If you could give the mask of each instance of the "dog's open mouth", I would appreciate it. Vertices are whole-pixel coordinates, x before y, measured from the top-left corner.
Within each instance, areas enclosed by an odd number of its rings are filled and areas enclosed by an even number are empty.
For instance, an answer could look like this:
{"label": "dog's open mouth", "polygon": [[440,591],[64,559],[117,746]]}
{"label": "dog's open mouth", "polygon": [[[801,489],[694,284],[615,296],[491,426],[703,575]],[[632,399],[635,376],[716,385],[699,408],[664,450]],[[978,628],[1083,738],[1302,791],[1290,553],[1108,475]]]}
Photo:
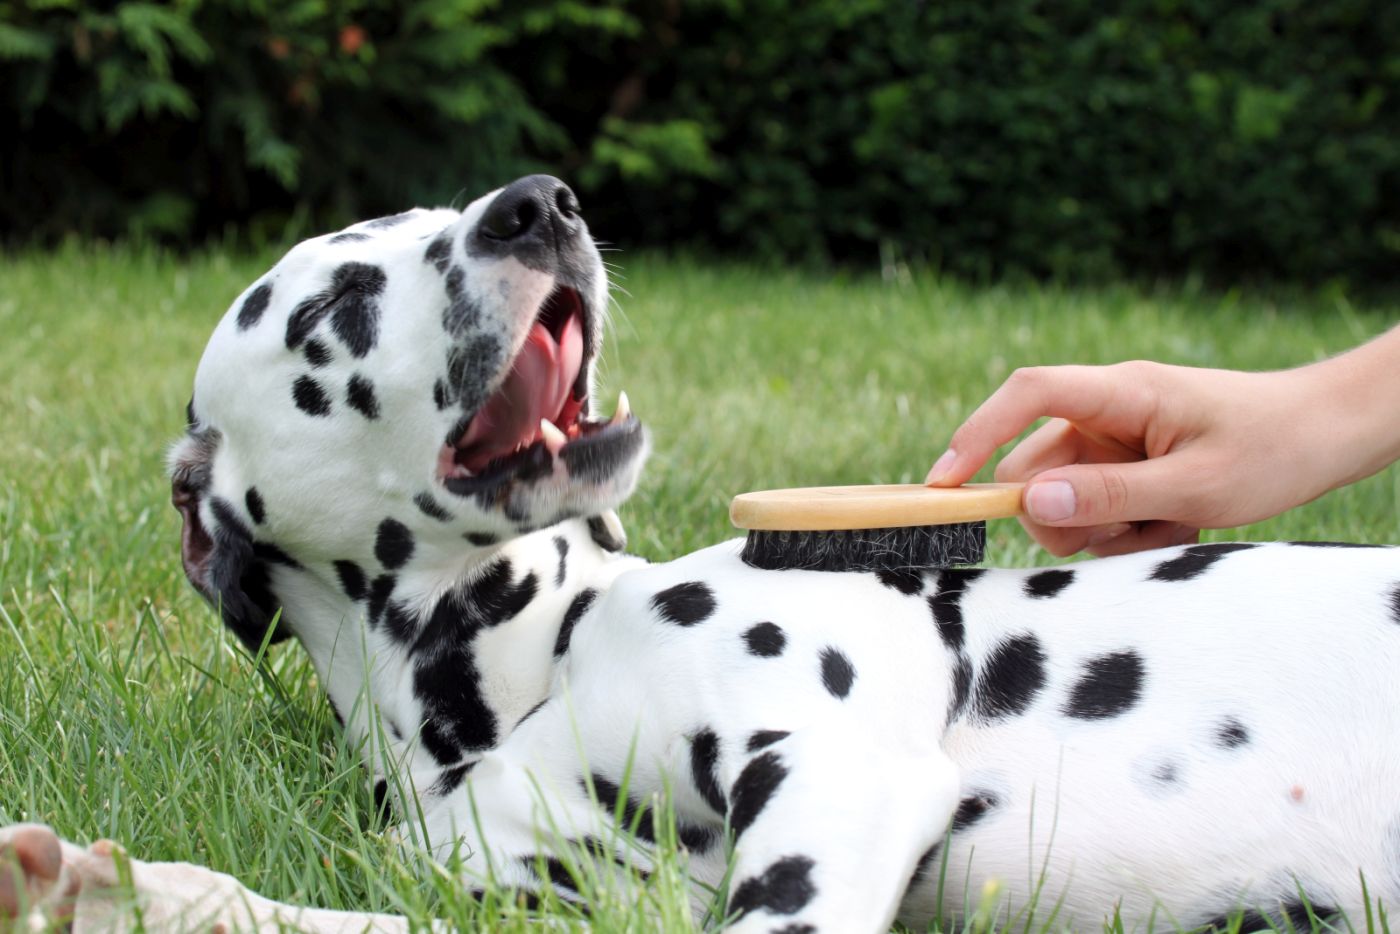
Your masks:
{"label": "dog's open mouth", "polygon": [[582,439],[599,440],[611,429],[633,421],[625,394],[619,397],[617,410],[611,418],[587,417],[587,381],[581,377],[587,360],[585,308],[577,290],[560,285],[543,302],[523,344],[502,383],[474,415],[463,432],[443,446],[438,463],[439,478],[452,487],[463,481],[506,473],[527,465],[541,466],[564,454],[567,448]]}

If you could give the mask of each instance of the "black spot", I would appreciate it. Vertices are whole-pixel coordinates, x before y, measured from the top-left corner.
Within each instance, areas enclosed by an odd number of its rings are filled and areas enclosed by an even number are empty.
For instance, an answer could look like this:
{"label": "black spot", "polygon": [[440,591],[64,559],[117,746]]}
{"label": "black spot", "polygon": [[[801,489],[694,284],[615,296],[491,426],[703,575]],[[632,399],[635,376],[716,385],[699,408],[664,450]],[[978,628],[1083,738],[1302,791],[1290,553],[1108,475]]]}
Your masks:
{"label": "black spot", "polygon": [[417,630],[417,619],[404,604],[396,602],[389,602],[385,608],[383,622],[386,631],[398,642],[403,643],[412,639]]}
{"label": "black spot", "polygon": [[375,814],[382,819],[387,819],[390,813],[391,805],[388,794],[388,784],[386,779],[379,779],[374,784],[372,790]]}
{"label": "black spot", "polygon": [[687,849],[696,853],[703,853],[720,841],[720,833],[709,827],[684,823],[677,821],[676,829],[678,842]]}
{"label": "black spot", "polygon": [[1226,717],[1220,722],[1214,733],[1214,743],[1224,749],[1233,749],[1248,744],[1251,738],[1245,726],[1237,719],[1233,717]]}
{"label": "black spot", "polygon": [[440,273],[446,272],[451,250],[451,240],[445,236],[439,236],[430,243],[424,253],[424,260],[434,265]]}
{"label": "black spot", "polygon": [[464,276],[460,268],[455,268],[448,275],[445,282],[450,301],[442,316],[442,326],[452,338],[459,339],[470,332],[479,329],[482,312],[479,304],[463,292],[462,285]]}
{"label": "black spot", "polygon": [[953,694],[950,706],[949,717],[950,722],[961,714],[966,707],[969,698],[973,675],[973,668],[970,660],[965,654],[959,653],[953,671]]}
{"label": "black spot", "polygon": [[250,652],[259,651],[271,627],[271,643],[279,642],[290,634],[284,621],[272,627],[280,603],[271,589],[269,570],[247,528],[231,503],[214,495],[210,500],[210,507],[217,524],[205,533],[212,539],[212,546],[203,577],[195,582],[201,593],[218,609],[224,622],[239,638]]}
{"label": "black spot", "polygon": [[367,584],[365,574],[358,564],[349,560],[336,560],[333,565],[337,574],[342,589],[351,600],[357,601],[365,597]]}
{"label": "black spot", "polygon": [[1256,547],[1255,543],[1210,543],[1186,547],[1178,557],[1163,562],[1154,569],[1150,576],[1152,580],[1172,582],[1190,580],[1205,572],[1208,568],[1227,554]]}
{"label": "black spot", "polygon": [[736,837],[741,836],[761,813],[788,773],[779,754],[770,751],[761,754],[750,760],[732,786],[729,797],[731,804],[730,815],[730,825]]}
{"label": "black spot", "polygon": [[510,560],[500,559],[489,566],[475,579],[440,598],[433,612],[428,629],[413,648],[412,652],[435,651],[470,638],[479,630],[494,627],[515,618],[534,598],[538,590],[538,579],[533,572],[528,573],[517,583],[512,583],[513,568]]}
{"label": "black spot", "polygon": [[1308,932],[1321,929],[1318,925],[1325,925],[1335,920],[1339,912],[1335,907],[1309,903],[1296,899],[1291,899],[1278,905],[1278,916],[1274,918],[1255,910],[1235,911],[1224,913],[1199,925],[1202,930],[1212,929],[1223,932],[1231,929],[1233,919],[1240,919],[1236,930],[1242,934],[1254,932],[1281,931]]}
{"label": "black spot", "polygon": [[817,934],[817,929],[813,924],[793,922],[780,928],[774,928],[770,930],[769,934]]}
{"label": "black spot", "polygon": [[751,654],[761,657],[771,658],[781,655],[786,645],[786,637],[784,631],[778,626],[771,622],[761,622],[748,629],[744,634],[744,639]]}
{"label": "black spot", "polygon": [[717,814],[724,815],[727,811],[727,802],[718,782],[719,738],[712,730],[705,728],[696,733],[691,742],[691,770],[692,778],[700,795]]}
{"label": "black spot", "polygon": [[305,358],[310,366],[317,369],[326,365],[332,360],[331,350],[322,342],[312,338],[305,343],[303,350]]}
{"label": "black spot", "polygon": [[395,570],[402,567],[413,555],[415,548],[414,540],[411,531],[403,524],[392,518],[385,518],[378,526],[375,545],[375,556],[386,569]]}
{"label": "black spot", "polygon": [[270,283],[263,283],[251,291],[243,304],[237,317],[237,326],[239,330],[246,330],[257,324],[269,305],[272,292],[272,287]]}
{"label": "black spot", "polygon": [[763,910],[780,915],[795,914],[808,904],[816,894],[816,888],[810,877],[815,862],[807,856],[787,856],[777,860],[760,875],[745,880],[736,887],[729,903],[729,914],[741,916],[751,911]]}
{"label": "black spot", "polygon": [[331,319],[332,329],[356,358],[363,358],[377,344],[378,334],[379,307],[377,298],[384,290],[387,280],[383,270],[377,266],[361,263],[347,263],[340,266],[333,275],[332,288],[337,294]]}
{"label": "black spot", "polygon": [[1036,573],[1027,578],[1024,585],[1025,592],[1028,597],[1044,599],[1054,597],[1067,587],[1073,581],[1074,571],[1066,569],[1053,569]]}
{"label": "black spot", "polygon": [[555,579],[556,587],[562,587],[567,574],[567,566],[566,562],[569,549],[569,542],[562,536],[555,536],[553,540],[554,544],[559,555],[559,562]]}
{"label": "black spot", "polygon": [[943,841],[941,840],[930,846],[918,859],[912,877],[911,883],[924,879],[928,874],[929,870],[940,851]]}
{"label": "black spot", "polygon": [[365,226],[374,229],[385,229],[396,226],[407,221],[414,216],[414,211],[410,210],[396,214],[378,218],[365,222]]}
{"label": "black spot", "polygon": [[187,428],[193,429],[197,422],[194,405],[194,398],[193,394],[187,403],[185,411],[187,424]]}
{"label": "black spot", "polygon": [[431,494],[425,491],[415,495],[413,502],[425,515],[439,522],[450,522],[453,518],[452,514],[438,503]]}
{"label": "black spot", "polygon": [[434,381],[433,394],[434,404],[438,410],[445,410],[450,403],[446,383],[440,378]]}
{"label": "black spot", "polygon": [[546,880],[556,889],[561,888],[576,894],[580,885],[564,862],[555,857],[539,855],[525,855],[518,858],[521,864]]}
{"label": "black spot", "polygon": [[681,626],[690,626],[706,620],[715,611],[716,605],[713,593],[706,584],[696,581],[678,584],[657,593],[651,601],[652,608],[660,613],[663,619]]}
{"label": "black spot", "polygon": [[[986,791],[981,791],[961,799],[945,835],[959,832],[974,825],[999,804],[998,796]],[[939,840],[926,850],[918,859],[913,875],[913,880],[920,880],[926,877],[930,868],[940,851],[943,840]]]}
{"label": "black spot", "polygon": [[301,569],[301,564],[276,545],[268,542],[253,542],[253,555],[260,560],[294,569]]}
{"label": "black spot", "polygon": [[[623,801],[618,785],[594,772],[592,778],[593,789],[599,803],[604,810],[616,815],[621,802],[621,825],[639,839],[651,843],[655,842],[654,828],[649,809],[641,806],[635,799],[629,796]],[[587,793],[587,784],[583,786]]]}
{"label": "black spot", "polygon": [[822,683],[833,696],[844,699],[849,693],[855,678],[856,673],[852,664],[845,654],[833,647],[823,649],[820,656]]}
{"label": "black spot", "polygon": [[982,819],[991,810],[999,804],[999,800],[993,793],[981,791],[961,799],[951,821],[951,833],[957,833],[972,826]]}
{"label": "black spot", "polygon": [[620,425],[614,426],[605,437],[598,433],[585,435],[575,440],[562,450],[560,457],[572,478],[580,482],[603,484],[612,480],[619,471],[639,457],[646,443],[646,431],[638,419],[630,419]]}
{"label": "black spot", "polygon": [[1063,712],[1068,716],[1083,719],[1102,719],[1118,715],[1131,708],[1140,699],[1145,671],[1142,659],[1136,651],[1126,650],[1092,658],[1087,661],[1084,673],[1075,684]]}
{"label": "black spot", "polygon": [[497,544],[498,540],[497,536],[490,533],[473,533],[465,533],[465,539],[471,544],[478,547],[485,547]]}
{"label": "black spot", "polygon": [[881,569],[876,572],[877,579],[886,586],[894,588],[902,594],[911,596],[922,592],[924,582],[922,574],[916,571],[905,569]]}
{"label": "black spot", "polygon": [[357,232],[346,232],[335,235],[329,239],[329,244],[338,244],[352,242],[362,242],[371,239],[368,234]]}
{"label": "black spot", "polygon": [[1391,592],[1390,597],[1390,604],[1392,621],[1400,623],[1400,586],[1396,586]]}
{"label": "black spot", "polygon": [[415,660],[413,691],[422,703],[426,719],[420,731],[424,746],[439,763],[446,764],[460,760],[462,750],[480,750],[496,744],[499,719],[483,695],[473,649],[474,638],[482,631],[513,619],[536,595],[539,583],[533,572],[512,584],[512,563],[499,559],[468,583],[442,596],[410,644],[409,653]]}
{"label": "black spot", "polygon": [[[1238,918],[1240,923],[1236,929],[1240,934],[1249,934],[1260,931],[1270,931],[1274,929],[1272,922],[1266,917],[1252,910],[1238,912],[1232,912],[1220,915],[1203,923],[1199,927],[1204,930],[1212,930],[1223,932],[1230,930],[1233,919]],[[1305,930],[1311,930],[1311,926]]]}
{"label": "black spot", "polygon": [[293,398],[297,407],[312,416],[324,417],[330,414],[331,410],[330,400],[322,388],[314,379],[303,375],[296,380],[293,386]]}
{"label": "black spot", "polygon": [[942,639],[948,648],[956,651],[961,649],[964,641],[964,628],[961,601],[969,585],[984,573],[985,569],[950,569],[940,573],[936,592],[928,598],[930,609]]}
{"label": "black spot", "polygon": [[573,630],[578,621],[592,605],[598,594],[596,590],[589,588],[580,591],[572,600],[564,616],[559,629],[553,653],[555,658],[561,658],[568,650]]}
{"label": "black spot", "polygon": [[1319,923],[1326,925],[1337,920],[1340,911],[1331,905],[1321,904],[1309,898],[1308,901],[1291,900],[1283,904],[1283,912],[1288,921],[1292,924],[1295,931],[1304,932],[1316,929]]}
{"label": "black spot", "polygon": [[300,302],[288,318],[285,340],[288,349],[296,349],[304,343],[326,315],[332,315],[332,329],[356,357],[364,357],[377,342],[379,310],[377,297],[384,289],[387,279],[381,267],[353,262],[340,265],[332,274],[332,281],[327,289]]}
{"label": "black spot", "polygon": [[448,273],[445,278],[444,284],[448,295],[455,300],[461,298],[464,292],[465,272],[461,266],[453,266]]}
{"label": "black spot", "polygon": [[396,577],[391,574],[384,574],[375,578],[370,587],[368,597],[368,608],[371,627],[377,625],[383,613],[396,584]]}
{"label": "black spot", "polygon": [[349,405],[370,420],[378,420],[380,413],[379,406],[372,382],[358,374],[352,374],[347,384],[346,391],[346,400]]}
{"label": "black spot", "polygon": [[1153,766],[1148,774],[1152,782],[1162,786],[1168,786],[1177,784],[1181,781],[1179,768],[1176,763],[1169,761],[1163,761]]}
{"label": "black spot", "polygon": [[254,524],[261,525],[265,519],[265,504],[260,494],[255,487],[249,487],[245,494],[245,504]]}
{"label": "black spot", "polygon": [[489,381],[505,361],[506,353],[505,347],[497,337],[488,334],[476,337],[464,346],[454,345],[448,353],[446,383],[448,394],[467,412],[474,412],[486,401],[491,385]]}
{"label": "black spot", "polygon": [[284,339],[288,350],[296,350],[304,343],[329,311],[334,297],[328,293],[322,292],[310,296],[299,302],[289,315]]}
{"label": "black spot", "polygon": [[747,751],[752,753],[776,743],[790,735],[790,731],[780,730],[758,730],[751,734],[746,745]]}
{"label": "black spot", "polygon": [[623,551],[627,545],[625,536],[615,535],[601,516],[593,516],[588,519],[587,523],[590,535],[595,544],[606,551],[615,553]]}
{"label": "black spot", "polygon": [[988,720],[1021,713],[1030,705],[1035,696],[1044,686],[1046,678],[1044,668],[1045,658],[1038,639],[1032,635],[1024,635],[1004,641],[991,652],[981,670],[975,690],[974,708],[977,715]]}
{"label": "black spot", "polygon": [[478,760],[473,760],[443,770],[429,789],[429,795],[442,796],[450,794],[462,785],[466,776],[477,764]]}

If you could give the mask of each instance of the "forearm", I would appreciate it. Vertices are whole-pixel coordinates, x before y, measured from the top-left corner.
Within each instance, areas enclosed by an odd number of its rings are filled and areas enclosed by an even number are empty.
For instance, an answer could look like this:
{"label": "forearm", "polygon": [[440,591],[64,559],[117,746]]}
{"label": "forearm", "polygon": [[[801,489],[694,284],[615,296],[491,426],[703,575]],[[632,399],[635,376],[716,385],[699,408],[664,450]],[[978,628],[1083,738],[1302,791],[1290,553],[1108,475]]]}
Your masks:
{"label": "forearm", "polygon": [[1293,371],[1306,383],[1309,410],[1305,415],[1320,427],[1316,443],[1325,446],[1324,455],[1328,463],[1330,489],[1368,477],[1400,459],[1400,326],[1357,348],[1327,360]]}

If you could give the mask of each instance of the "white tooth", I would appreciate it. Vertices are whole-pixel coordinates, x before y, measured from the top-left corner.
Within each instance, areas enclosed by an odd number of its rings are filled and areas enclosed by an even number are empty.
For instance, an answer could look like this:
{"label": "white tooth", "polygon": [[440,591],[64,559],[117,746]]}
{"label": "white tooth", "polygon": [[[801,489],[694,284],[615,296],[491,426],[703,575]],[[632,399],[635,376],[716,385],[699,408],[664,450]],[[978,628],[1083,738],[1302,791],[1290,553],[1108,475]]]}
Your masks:
{"label": "white tooth", "polygon": [[540,419],[540,431],[543,442],[552,455],[557,456],[568,440],[566,435],[555,425],[547,419]]}
{"label": "white tooth", "polygon": [[626,420],[631,414],[630,403],[625,391],[620,391],[615,413],[611,419],[609,424],[617,424]]}

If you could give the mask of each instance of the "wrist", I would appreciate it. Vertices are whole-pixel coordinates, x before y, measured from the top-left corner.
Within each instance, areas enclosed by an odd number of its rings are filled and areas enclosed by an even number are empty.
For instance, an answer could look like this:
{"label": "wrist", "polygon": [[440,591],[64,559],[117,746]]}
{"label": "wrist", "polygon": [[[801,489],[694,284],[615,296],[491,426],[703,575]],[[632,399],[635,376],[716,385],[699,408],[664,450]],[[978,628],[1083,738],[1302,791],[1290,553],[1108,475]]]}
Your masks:
{"label": "wrist", "polygon": [[1400,397],[1400,329],[1396,329],[1365,345],[1331,359],[1292,371],[1299,376],[1309,411],[1309,420],[1320,430],[1308,440],[1309,445],[1320,446],[1326,462],[1327,486],[1320,493],[1370,476],[1400,458],[1400,416],[1393,410],[1391,401]]}

